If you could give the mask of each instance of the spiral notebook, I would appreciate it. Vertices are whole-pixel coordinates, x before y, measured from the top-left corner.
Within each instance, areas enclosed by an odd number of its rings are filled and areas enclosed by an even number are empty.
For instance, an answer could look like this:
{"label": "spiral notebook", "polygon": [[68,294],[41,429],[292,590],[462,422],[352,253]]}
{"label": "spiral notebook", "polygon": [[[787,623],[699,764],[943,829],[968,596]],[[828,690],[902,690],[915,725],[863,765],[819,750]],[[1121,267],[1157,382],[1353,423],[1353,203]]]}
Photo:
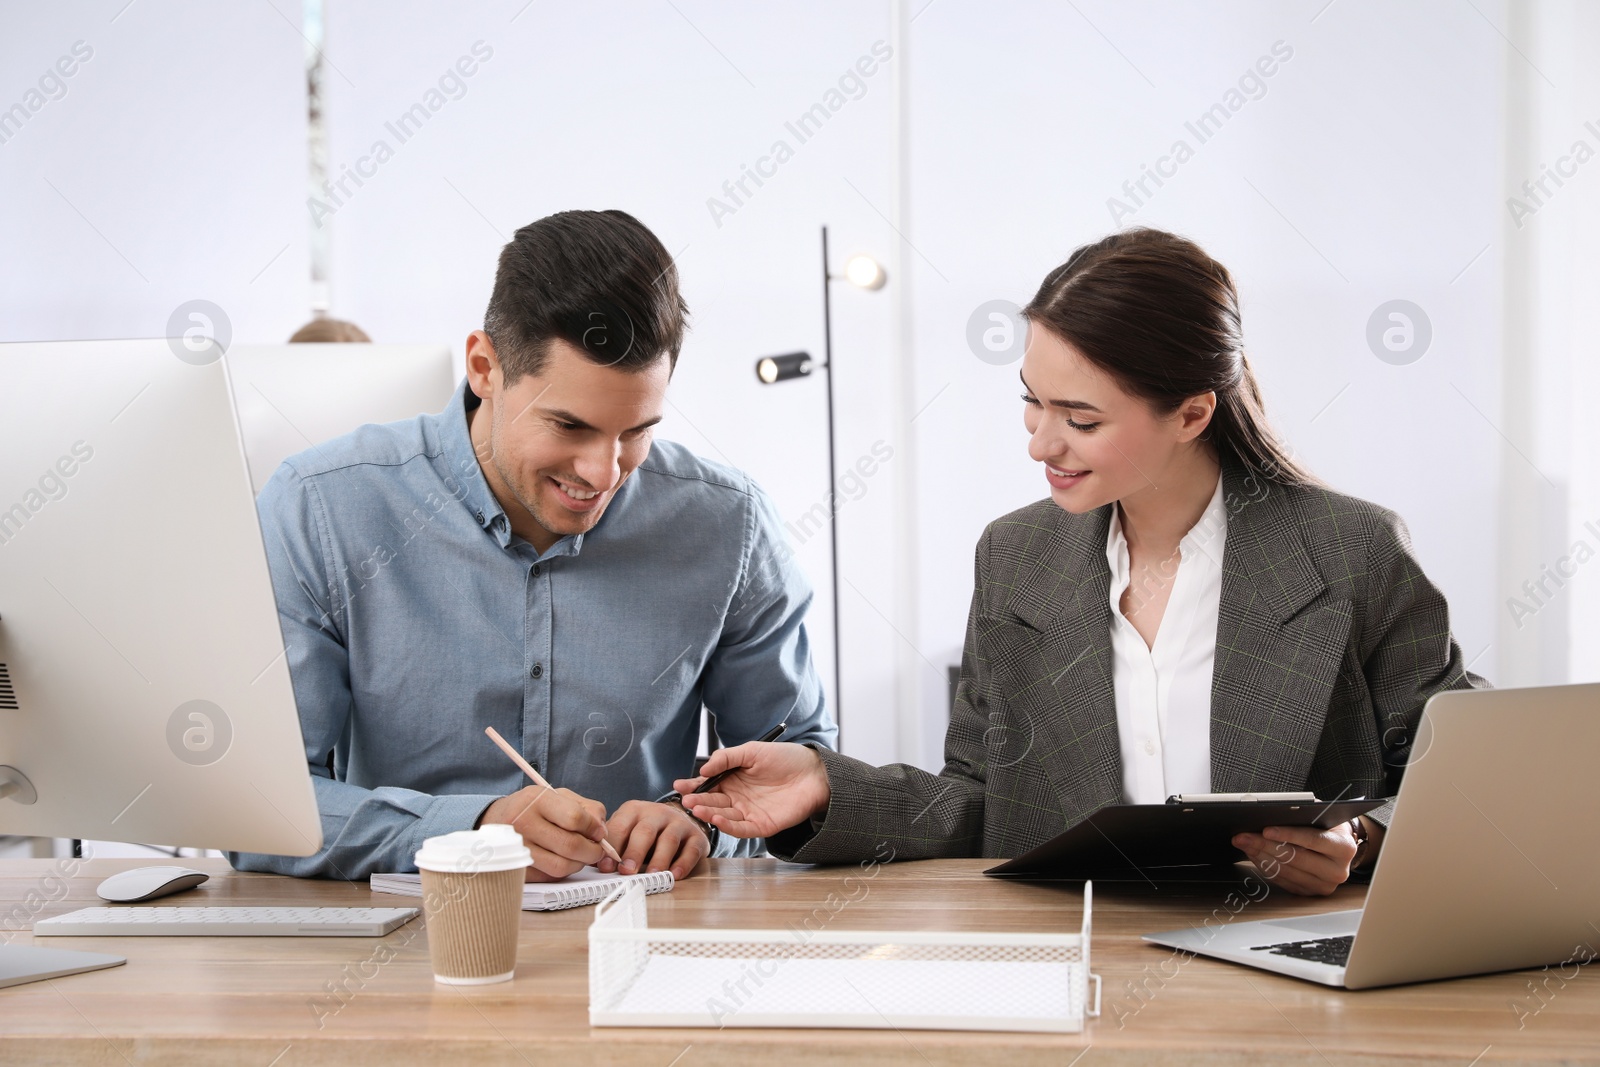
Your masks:
{"label": "spiral notebook", "polygon": [[[551,883],[527,883],[524,888],[522,910],[527,911],[550,911],[597,904],[619,886],[634,882],[642,886],[647,895],[671,891],[675,884],[672,871],[665,871],[632,875],[606,875],[593,868],[584,868],[561,882]],[[413,897],[423,897],[420,873],[374,873],[370,878],[371,891]]]}

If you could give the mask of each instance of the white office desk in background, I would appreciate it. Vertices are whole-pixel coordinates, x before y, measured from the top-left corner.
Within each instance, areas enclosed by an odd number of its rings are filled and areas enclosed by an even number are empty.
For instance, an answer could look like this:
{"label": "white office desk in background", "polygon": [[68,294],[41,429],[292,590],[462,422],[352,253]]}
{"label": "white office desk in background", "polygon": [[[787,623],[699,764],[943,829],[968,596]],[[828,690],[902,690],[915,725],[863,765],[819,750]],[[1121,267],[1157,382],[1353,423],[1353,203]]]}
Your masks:
{"label": "white office desk in background", "polygon": [[300,343],[271,345],[235,344],[225,354],[254,490],[258,493],[284,459],[369,423],[393,422],[443,410],[461,376],[449,346],[352,343]]}

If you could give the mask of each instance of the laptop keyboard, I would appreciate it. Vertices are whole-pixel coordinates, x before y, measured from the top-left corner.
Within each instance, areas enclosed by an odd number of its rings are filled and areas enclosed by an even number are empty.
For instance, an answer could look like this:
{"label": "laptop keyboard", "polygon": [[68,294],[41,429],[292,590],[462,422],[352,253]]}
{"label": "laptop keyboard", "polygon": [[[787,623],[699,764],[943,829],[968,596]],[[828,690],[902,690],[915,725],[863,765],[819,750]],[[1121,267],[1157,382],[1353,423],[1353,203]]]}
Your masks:
{"label": "laptop keyboard", "polygon": [[1311,940],[1290,942],[1272,945],[1254,946],[1252,951],[1266,951],[1279,955],[1342,967],[1346,966],[1354,935],[1344,935]]}

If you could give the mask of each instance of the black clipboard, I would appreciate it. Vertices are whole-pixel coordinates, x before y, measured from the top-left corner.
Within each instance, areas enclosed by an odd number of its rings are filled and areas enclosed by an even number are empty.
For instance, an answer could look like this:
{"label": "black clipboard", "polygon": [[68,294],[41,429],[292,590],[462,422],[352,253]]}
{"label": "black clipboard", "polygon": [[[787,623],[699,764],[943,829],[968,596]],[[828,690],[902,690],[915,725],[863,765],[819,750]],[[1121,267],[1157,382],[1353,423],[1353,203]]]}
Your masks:
{"label": "black clipboard", "polygon": [[984,872],[991,876],[1040,879],[1135,878],[1177,877],[1243,860],[1243,855],[1230,841],[1238,833],[1257,833],[1269,826],[1315,826],[1326,830],[1383,805],[1384,799],[1357,799],[1337,802],[1314,800],[1276,801],[1234,801],[1129,805],[1108,805],[1050,841]]}

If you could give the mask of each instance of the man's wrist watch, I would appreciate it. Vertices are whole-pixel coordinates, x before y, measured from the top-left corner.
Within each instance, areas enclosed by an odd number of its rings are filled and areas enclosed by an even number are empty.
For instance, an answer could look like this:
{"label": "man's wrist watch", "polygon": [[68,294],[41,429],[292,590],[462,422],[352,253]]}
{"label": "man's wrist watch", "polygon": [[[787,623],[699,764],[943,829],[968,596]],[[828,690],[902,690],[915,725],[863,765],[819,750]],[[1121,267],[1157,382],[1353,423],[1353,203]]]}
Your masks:
{"label": "man's wrist watch", "polygon": [[682,804],[682,795],[677,791],[672,791],[659,798],[655,803],[669,804],[677,807],[692,819],[706,835],[708,842],[708,855],[715,852],[720,839],[720,830],[716,827],[699,819]]}

